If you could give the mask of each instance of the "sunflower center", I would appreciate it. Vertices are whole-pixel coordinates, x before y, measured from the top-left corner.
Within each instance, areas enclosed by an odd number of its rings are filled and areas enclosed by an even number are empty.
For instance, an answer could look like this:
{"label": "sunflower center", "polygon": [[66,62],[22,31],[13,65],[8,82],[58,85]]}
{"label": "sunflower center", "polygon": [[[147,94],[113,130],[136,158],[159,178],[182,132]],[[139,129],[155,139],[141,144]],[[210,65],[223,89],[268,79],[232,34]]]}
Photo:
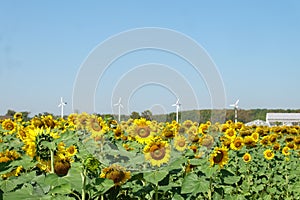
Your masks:
{"label": "sunflower center", "polygon": [[178,146],[180,147],[184,147],[185,145],[185,141],[183,140],[179,140],[177,143]]}
{"label": "sunflower center", "polygon": [[242,143],[239,141],[237,141],[234,143],[235,147],[240,147]]}
{"label": "sunflower center", "polygon": [[221,162],[224,156],[223,152],[222,151],[218,151],[217,154],[213,159],[214,163],[218,163],[217,164]]}
{"label": "sunflower center", "polygon": [[94,122],[91,124],[91,128],[96,131],[101,131],[102,127],[98,124],[100,123]]}
{"label": "sunflower center", "polygon": [[250,159],[249,155],[245,155],[244,158],[245,161],[249,161]]}
{"label": "sunflower center", "polygon": [[272,157],[272,152],[267,152],[266,156],[267,154],[267,157]]}
{"label": "sunflower center", "polygon": [[165,147],[160,147],[156,145],[155,145],[151,147],[150,150],[151,157],[155,160],[162,160],[165,156],[166,152]]}
{"label": "sunflower center", "polygon": [[145,138],[149,136],[150,135],[150,131],[148,127],[141,127],[137,129],[137,133],[141,138]]}

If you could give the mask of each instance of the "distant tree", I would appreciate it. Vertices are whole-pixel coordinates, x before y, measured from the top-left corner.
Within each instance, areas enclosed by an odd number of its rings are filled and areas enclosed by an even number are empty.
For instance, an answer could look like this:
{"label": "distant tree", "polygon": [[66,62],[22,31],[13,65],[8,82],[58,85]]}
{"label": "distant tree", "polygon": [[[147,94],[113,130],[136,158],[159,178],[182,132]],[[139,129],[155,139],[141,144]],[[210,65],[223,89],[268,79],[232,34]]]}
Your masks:
{"label": "distant tree", "polygon": [[141,117],[147,119],[148,120],[152,120],[152,112],[150,110],[146,110],[141,113]]}
{"label": "distant tree", "polygon": [[138,112],[134,111],[133,111],[130,116],[131,119],[139,119],[140,118],[140,114]]}
{"label": "distant tree", "polygon": [[16,112],[17,111],[11,110],[9,109],[6,114],[6,116],[11,117],[12,118]]}

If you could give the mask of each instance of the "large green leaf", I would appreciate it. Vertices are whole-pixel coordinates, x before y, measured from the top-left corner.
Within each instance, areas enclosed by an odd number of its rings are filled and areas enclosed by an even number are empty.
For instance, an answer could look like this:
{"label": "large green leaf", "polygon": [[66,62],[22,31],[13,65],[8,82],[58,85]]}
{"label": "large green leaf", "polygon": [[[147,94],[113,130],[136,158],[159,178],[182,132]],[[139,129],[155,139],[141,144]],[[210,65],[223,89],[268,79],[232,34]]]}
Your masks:
{"label": "large green leaf", "polygon": [[202,192],[208,192],[209,190],[209,182],[203,178],[199,178],[196,174],[192,173],[189,173],[184,179],[182,184],[181,193],[184,194],[191,193],[196,194]]}
{"label": "large green leaf", "polygon": [[242,177],[238,176],[227,176],[229,177],[224,177],[224,183],[227,184],[233,184],[237,183],[240,179]]}
{"label": "large green leaf", "polygon": [[69,184],[62,184],[60,185],[59,185],[55,187],[51,190],[50,191],[49,193],[52,194],[67,194],[71,193],[71,185]]}
{"label": "large green leaf", "polygon": [[163,170],[161,171],[148,172],[144,174],[144,179],[148,182],[153,183],[151,184],[157,185],[159,181],[163,180],[168,174],[168,171]]}

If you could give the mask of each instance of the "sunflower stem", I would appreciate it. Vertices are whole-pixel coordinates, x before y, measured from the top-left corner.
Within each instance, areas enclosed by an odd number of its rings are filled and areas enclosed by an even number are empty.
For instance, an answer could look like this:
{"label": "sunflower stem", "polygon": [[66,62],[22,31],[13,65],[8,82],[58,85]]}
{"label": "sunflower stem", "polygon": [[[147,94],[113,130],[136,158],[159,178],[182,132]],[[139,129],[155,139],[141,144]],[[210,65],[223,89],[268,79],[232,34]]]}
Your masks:
{"label": "sunflower stem", "polygon": [[208,199],[211,200],[212,198],[212,176],[210,176],[209,190],[208,193]]}
{"label": "sunflower stem", "polygon": [[50,150],[51,162],[51,169],[50,173],[54,173],[54,151],[52,150]]}
{"label": "sunflower stem", "polygon": [[86,170],[84,167],[83,172],[81,172],[82,182],[82,192],[81,199],[84,200],[85,200],[86,187],[85,189],[86,185]]}
{"label": "sunflower stem", "polygon": [[155,200],[158,200],[158,183],[155,187]]}

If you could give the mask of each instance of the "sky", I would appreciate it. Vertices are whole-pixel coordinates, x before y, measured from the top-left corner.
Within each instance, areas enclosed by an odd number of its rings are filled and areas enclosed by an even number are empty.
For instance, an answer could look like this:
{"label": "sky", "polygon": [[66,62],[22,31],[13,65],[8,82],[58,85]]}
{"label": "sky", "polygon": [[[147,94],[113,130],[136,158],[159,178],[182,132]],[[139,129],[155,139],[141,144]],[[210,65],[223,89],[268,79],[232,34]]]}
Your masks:
{"label": "sky", "polygon": [[[224,104],[226,108],[240,98],[239,108],[244,109],[267,108],[300,109],[300,94],[297,88],[300,84],[300,2],[296,0],[281,1],[277,0],[255,1],[190,1],[177,3],[173,1],[37,1],[30,0],[26,1],[0,0],[0,115],[4,115],[8,109],[19,111],[29,111],[32,115],[45,112],[60,114],[61,110],[58,105],[62,96],[67,103],[63,111],[67,114],[74,112],[73,104],[75,87],[83,65],[90,59],[90,55],[107,40],[127,31],[152,27],[170,30],[187,37],[198,44],[212,61],[223,83],[225,98]],[[92,87],[94,91],[93,110],[99,113],[118,113],[117,106],[113,106],[123,96],[121,113],[127,114],[133,111],[151,110],[155,113],[166,113],[176,111],[173,105],[179,97],[183,110],[195,109],[214,108],[213,101],[214,96],[206,79],[194,69],[192,65],[181,57],[170,52],[157,49],[142,49],[121,55],[108,66],[106,70]],[[150,80],[159,77],[151,84],[135,83],[135,80]],[[108,53],[97,55],[100,60],[109,57]],[[147,73],[147,66],[157,70],[152,73]],[[89,75],[85,79],[86,87],[90,87]],[[129,86],[128,80],[134,82],[136,87]],[[166,80],[163,84],[156,80]],[[107,52],[115,50],[108,47]],[[180,41],[174,41],[175,46]]]}

